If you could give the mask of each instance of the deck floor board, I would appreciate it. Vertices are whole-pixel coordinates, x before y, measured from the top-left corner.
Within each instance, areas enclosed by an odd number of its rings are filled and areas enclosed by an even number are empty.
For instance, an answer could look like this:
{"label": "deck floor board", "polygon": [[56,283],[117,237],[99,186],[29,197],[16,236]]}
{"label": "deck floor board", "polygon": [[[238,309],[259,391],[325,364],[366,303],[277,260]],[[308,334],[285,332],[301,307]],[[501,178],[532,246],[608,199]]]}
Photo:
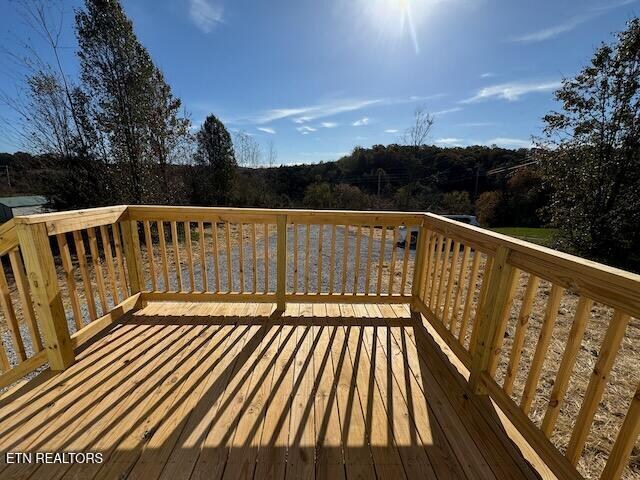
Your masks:
{"label": "deck floor board", "polygon": [[86,347],[72,367],[56,376],[47,371],[0,398],[0,451],[101,452],[106,460],[101,464],[12,464],[0,463],[1,478],[61,479],[150,479],[185,480],[225,478],[332,478],[400,478],[540,478],[535,469],[526,462],[500,425],[491,423],[496,412],[481,412],[479,404],[471,402],[464,378],[451,365],[431,331],[413,318],[405,306],[293,304],[281,315],[274,314],[275,305],[225,304],[151,303]]}

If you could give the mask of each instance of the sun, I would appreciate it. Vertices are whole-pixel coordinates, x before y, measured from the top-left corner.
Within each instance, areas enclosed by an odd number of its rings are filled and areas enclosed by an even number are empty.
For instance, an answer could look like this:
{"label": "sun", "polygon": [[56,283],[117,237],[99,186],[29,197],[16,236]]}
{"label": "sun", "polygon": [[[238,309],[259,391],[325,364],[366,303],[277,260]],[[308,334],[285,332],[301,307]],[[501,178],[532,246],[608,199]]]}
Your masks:
{"label": "sun", "polygon": [[371,27],[378,31],[379,34],[388,37],[402,38],[409,34],[416,54],[420,52],[417,30],[417,23],[421,21],[427,10],[427,5],[430,0],[360,0],[359,5],[362,14],[368,21]]}

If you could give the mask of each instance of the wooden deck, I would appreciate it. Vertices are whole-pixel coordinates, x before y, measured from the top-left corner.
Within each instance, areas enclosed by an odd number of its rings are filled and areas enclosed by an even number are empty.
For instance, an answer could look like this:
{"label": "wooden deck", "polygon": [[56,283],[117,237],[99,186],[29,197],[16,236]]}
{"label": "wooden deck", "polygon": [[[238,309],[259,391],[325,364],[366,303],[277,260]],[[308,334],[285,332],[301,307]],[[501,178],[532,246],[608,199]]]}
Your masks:
{"label": "wooden deck", "polygon": [[407,307],[395,305],[288,305],[284,316],[272,315],[273,304],[152,303],[86,347],[72,367],[57,375],[47,371],[0,398],[0,450],[19,452],[101,452],[106,460],[101,464],[9,464],[2,458],[0,478],[125,478],[129,479],[298,478],[475,478],[479,479],[540,478],[511,441],[489,399],[471,398],[466,380],[447,359],[441,344],[418,318],[411,318]]}

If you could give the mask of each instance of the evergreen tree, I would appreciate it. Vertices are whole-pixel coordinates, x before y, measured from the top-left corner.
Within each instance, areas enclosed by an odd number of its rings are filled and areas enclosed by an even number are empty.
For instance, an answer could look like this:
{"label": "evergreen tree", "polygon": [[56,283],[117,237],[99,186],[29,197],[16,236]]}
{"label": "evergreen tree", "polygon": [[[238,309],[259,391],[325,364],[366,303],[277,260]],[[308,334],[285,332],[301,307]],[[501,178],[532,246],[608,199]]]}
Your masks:
{"label": "evergreen tree", "polygon": [[212,205],[222,205],[229,204],[237,165],[231,138],[224,124],[213,115],[209,115],[196,135],[197,149],[195,157],[200,173],[194,183],[194,201],[199,204]]}
{"label": "evergreen tree", "polygon": [[174,194],[175,190],[173,179],[169,174],[168,165],[179,159],[174,157],[189,157],[188,147],[191,137],[189,133],[190,123],[189,119],[179,116],[181,100],[173,96],[170,86],[165,81],[162,72],[156,68],[152,78],[152,102],[149,119],[150,145],[152,158],[156,160],[159,166],[161,187],[159,200],[163,203],[173,203],[176,199]]}

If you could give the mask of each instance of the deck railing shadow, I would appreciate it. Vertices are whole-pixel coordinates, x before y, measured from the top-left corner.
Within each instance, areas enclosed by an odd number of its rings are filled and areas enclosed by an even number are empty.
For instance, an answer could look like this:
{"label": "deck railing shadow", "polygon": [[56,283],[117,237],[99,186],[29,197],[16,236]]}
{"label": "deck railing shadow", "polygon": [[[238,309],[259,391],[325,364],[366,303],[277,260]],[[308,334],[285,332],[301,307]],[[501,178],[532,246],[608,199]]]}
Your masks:
{"label": "deck railing shadow", "polygon": [[[71,422],[108,401],[108,391],[85,401],[72,388],[54,400],[61,410],[78,401],[84,405],[68,421],[49,428],[45,425],[35,425],[23,434],[36,438],[28,450],[39,451],[55,438],[65,437],[58,445],[60,450],[70,450],[88,435],[94,440],[82,443],[87,451],[99,450],[101,439],[111,431],[119,431],[118,436],[109,439],[115,449],[103,451],[106,459],[124,472],[148,458],[166,457],[156,465],[158,476],[166,464],[171,468],[171,455],[191,459],[193,468],[205,468],[215,478],[217,469],[256,468],[259,455],[268,455],[271,466],[328,471],[347,468],[352,473],[383,468],[386,474],[424,473],[447,467],[450,475],[464,471],[446,438],[437,435],[427,441],[416,427],[415,398],[422,398],[432,417],[428,420],[436,425],[441,415],[423,396],[410,395],[405,431],[400,439],[393,423],[394,405],[411,386],[411,382],[398,391],[398,365],[405,365],[404,375],[417,374],[419,385],[422,372],[410,372],[406,349],[400,358],[389,353],[392,329],[405,331],[407,320],[389,319],[384,326],[379,319],[362,318],[360,322],[339,323],[340,318],[272,315],[265,318],[245,316],[235,318],[211,316],[207,322],[184,323],[180,318],[154,314],[134,316],[120,327],[158,325],[160,335],[150,335],[135,348],[149,353],[145,356],[124,357],[117,363],[131,367],[120,377],[117,369],[112,373],[114,389],[130,383],[132,389],[118,390],[127,398],[141,388],[148,392],[164,387],[161,394],[140,404],[133,403],[117,408],[97,424],[87,423],[72,430]],[[194,394],[200,397],[185,420],[176,424],[176,431],[166,437],[170,445],[154,443],[152,450],[137,451],[150,439],[145,435],[122,451],[116,446],[142,428],[141,422],[163,407],[163,418],[174,418]],[[232,362],[204,387],[217,362],[198,372],[194,357],[205,353],[223,359],[238,343],[242,343]],[[244,440],[234,438],[238,424],[251,407],[256,422],[243,428]],[[363,421],[365,436],[359,439],[350,438],[350,419],[356,417]],[[324,445],[323,439],[339,421],[340,445]],[[93,474],[99,466],[68,466],[51,466],[54,470],[70,468],[82,476]],[[282,385],[291,381],[292,368],[296,372],[284,404],[275,402],[276,397],[283,398]],[[332,414],[339,392],[347,400],[337,419]],[[71,369],[58,377],[62,384],[82,374]],[[371,423],[380,420],[379,411],[381,404],[386,415],[383,432]],[[173,355],[161,354],[163,350],[186,336],[188,341],[172,349]],[[204,447],[212,432],[219,430],[225,434],[215,437],[216,447]],[[272,418],[270,436],[262,436],[266,414]],[[89,353],[79,364],[90,371],[94,361]],[[93,391],[85,382],[91,382],[90,374],[76,388],[87,393]],[[287,429],[289,447],[278,446],[278,440]],[[267,398],[256,398],[264,389],[263,381],[270,384]],[[191,452],[182,451],[185,438],[195,447]],[[418,323],[412,326],[414,338],[423,334]],[[306,430],[310,424],[314,432],[311,445]],[[327,386],[322,374],[330,371],[331,384]],[[326,407],[320,419],[316,401]],[[377,385],[386,380],[385,397]],[[384,331],[388,343],[383,347],[380,343]],[[190,469],[189,463],[181,462],[180,469]],[[130,422],[134,408],[138,421]],[[4,473],[11,474],[14,466],[8,466]],[[303,382],[311,391],[301,392]],[[290,427],[293,414],[298,425]],[[208,428],[195,429],[206,421]],[[319,350],[319,345],[326,341],[326,348]],[[358,393],[364,384],[367,392]],[[349,377],[348,384],[339,384]]]}

